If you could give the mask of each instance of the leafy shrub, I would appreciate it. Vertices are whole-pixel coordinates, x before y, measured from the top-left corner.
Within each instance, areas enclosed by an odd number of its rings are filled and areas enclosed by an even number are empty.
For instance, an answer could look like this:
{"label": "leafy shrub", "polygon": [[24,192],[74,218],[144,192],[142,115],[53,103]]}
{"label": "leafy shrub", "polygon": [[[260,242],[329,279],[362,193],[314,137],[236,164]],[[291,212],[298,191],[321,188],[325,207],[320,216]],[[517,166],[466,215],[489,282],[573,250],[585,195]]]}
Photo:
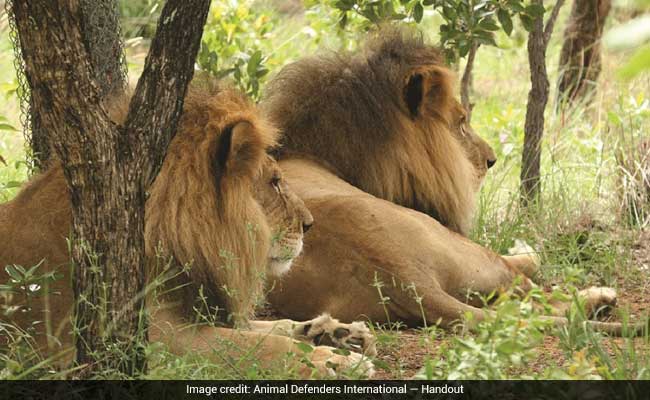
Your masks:
{"label": "leafy shrub", "polygon": [[265,65],[267,61],[262,42],[268,40],[268,34],[274,27],[276,22],[275,16],[270,13],[253,6],[253,1],[249,0],[241,1],[224,0],[213,2],[205,28],[197,61],[200,68],[219,78],[232,76],[237,84],[249,95],[256,99],[259,95],[261,80],[268,74],[268,69]]}
{"label": "leafy shrub", "polygon": [[[494,306],[494,312],[489,314],[477,326],[475,335],[458,335],[451,338],[451,343],[440,352],[444,357],[437,359],[428,359],[416,377],[420,379],[506,379],[517,377],[516,370],[525,367],[527,363],[537,358],[536,348],[542,341],[548,322],[540,318],[533,306],[533,300],[543,302],[542,292],[536,289],[529,292],[523,300],[513,296],[511,292],[500,295]],[[465,316],[465,323],[472,323],[470,316]]]}

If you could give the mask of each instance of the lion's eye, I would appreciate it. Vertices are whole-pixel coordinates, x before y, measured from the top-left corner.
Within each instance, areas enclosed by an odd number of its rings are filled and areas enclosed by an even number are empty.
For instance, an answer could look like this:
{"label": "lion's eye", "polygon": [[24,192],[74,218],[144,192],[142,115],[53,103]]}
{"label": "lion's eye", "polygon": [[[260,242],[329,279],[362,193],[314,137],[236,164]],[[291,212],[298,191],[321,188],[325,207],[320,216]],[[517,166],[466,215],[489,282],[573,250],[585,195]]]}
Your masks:
{"label": "lion's eye", "polygon": [[460,129],[461,133],[464,137],[468,135],[468,132],[466,123],[463,121],[462,120],[460,127]]}
{"label": "lion's eye", "polygon": [[271,180],[270,182],[273,187],[277,190],[279,190],[281,178],[276,176],[274,176]]}

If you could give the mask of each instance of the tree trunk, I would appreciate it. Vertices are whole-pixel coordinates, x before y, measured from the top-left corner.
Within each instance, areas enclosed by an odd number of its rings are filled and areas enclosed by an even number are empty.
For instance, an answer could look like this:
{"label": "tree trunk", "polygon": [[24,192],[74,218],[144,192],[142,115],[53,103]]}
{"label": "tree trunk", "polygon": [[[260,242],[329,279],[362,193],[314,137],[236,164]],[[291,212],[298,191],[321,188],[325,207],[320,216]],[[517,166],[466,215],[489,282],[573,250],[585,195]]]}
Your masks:
{"label": "tree trunk", "polygon": [[[132,374],[143,369],[145,364],[141,345],[146,342],[146,322],[143,317],[145,277],[144,228],[145,191],[157,173],[175,131],[187,85],[193,73],[193,68],[209,6],[209,0],[169,0],[162,12],[156,36],[152,42],[143,73],[132,99],[126,121],[122,126],[115,125],[109,118],[102,102],[103,86],[97,82],[95,69],[84,40],[84,8],[79,0],[58,0],[54,1],[15,1],[14,14],[25,62],[25,73],[31,92],[34,107],[56,155],[61,161],[69,187],[72,207],[72,241],[73,285],[76,299],[75,318],[76,359],[79,364],[87,364],[85,371],[113,369]],[[113,350],[104,351],[109,343]]]}
{"label": "tree trunk", "polygon": [[[126,66],[119,26],[117,3],[115,0],[81,0],[82,17],[82,37],[83,43],[90,55],[90,59],[96,81],[100,87],[100,96],[104,96],[124,88],[126,84]],[[51,155],[51,147],[48,141],[48,135],[42,125],[40,118],[29,93],[25,93],[21,101],[25,102],[23,112],[25,113],[26,123],[25,131],[30,133],[29,142],[31,149],[31,160],[35,169],[40,170],[44,169],[47,165]],[[6,7],[10,17],[13,17],[13,3],[19,0],[9,0]],[[16,52],[22,57],[20,48]],[[49,51],[54,49],[43,49]]]}
{"label": "tree trunk", "polygon": [[470,101],[470,92],[472,85],[472,74],[475,57],[478,49],[478,44],[474,43],[469,51],[465,69],[462,76],[460,92],[461,96],[461,102],[466,110],[467,114],[467,121],[469,122],[471,119],[471,114],[473,106]]}
{"label": "tree trunk", "polygon": [[[544,130],[544,112],[548,101],[549,91],[549,84],[546,66],[546,51],[557,16],[564,0],[557,0],[545,27],[543,16],[536,17],[533,22],[527,45],[531,82],[531,90],[529,91],[524,131],[524,145],[522,155],[521,178],[521,192],[522,205],[526,206],[532,200],[537,200],[540,190],[541,143]],[[532,0],[532,4],[543,5],[543,0]]]}
{"label": "tree trunk", "polygon": [[560,57],[560,75],[558,83],[558,105],[569,104],[581,99],[590,100],[594,91],[601,68],[601,48],[600,43],[605,22],[611,8],[611,0],[574,0],[568,24],[564,34],[564,40]]}
{"label": "tree trunk", "polygon": [[95,78],[100,88],[100,95],[103,97],[122,90],[126,87],[126,63],[121,35],[121,30],[119,22],[119,14],[117,0],[81,0],[81,6],[83,22],[82,31],[83,42],[90,56]]}

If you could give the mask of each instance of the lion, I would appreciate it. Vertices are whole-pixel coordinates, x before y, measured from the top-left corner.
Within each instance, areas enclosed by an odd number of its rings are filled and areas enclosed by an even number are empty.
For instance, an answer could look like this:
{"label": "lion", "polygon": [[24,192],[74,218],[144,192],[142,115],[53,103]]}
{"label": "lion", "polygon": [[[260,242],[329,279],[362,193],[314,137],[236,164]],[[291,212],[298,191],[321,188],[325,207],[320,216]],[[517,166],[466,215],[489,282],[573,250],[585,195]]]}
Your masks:
{"label": "lion", "polygon": [[[489,295],[520,281],[519,288],[526,291],[533,287],[531,279],[540,266],[536,254],[501,256],[471,241],[464,236],[470,229],[475,205],[475,196],[487,171],[496,161],[494,150],[469,127],[464,109],[454,97],[452,76],[437,49],[424,43],[422,37],[413,31],[384,29],[371,39],[359,55],[334,54],[303,59],[285,67],[270,81],[262,102],[264,110],[283,132],[283,145],[278,156],[286,178],[311,211],[316,222],[305,242],[305,251],[295,262],[291,272],[279,279],[268,297],[272,305],[281,313],[292,318],[303,318],[327,311],[346,321],[366,317],[379,324],[400,320],[410,326],[420,326],[438,322],[445,327],[451,327],[465,314],[473,314],[473,324],[481,321],[489,311],[483,310],[480,297],[467,294]],[[591,288],[581,292],[589,312],[616,303],[616,292],[609,288]],[[613,333],[622,333],[620,324],[590,321],[598,329]],[[554,322],[561,325],[567,322],[562,316],[569,304],[556,304]]]}
{"label": "lion", "polygon": [[[343,324],[325,314],[308,321],[251,321],[256,303],[263,299],[266,275],[277,277],[287,272],[302,249],[304,235],[313,222],[310,212],[288,186],[276,161],[266,153],[277,143],[278,131],[262,117],[247,98],[227,85],[195,79],[186,96],[178,130],[170,145],[159,174],[150,188],[145,211],[145,237],[147,260],[147,280],[151,283],[160,273],[160,260],[170,259],[179,272],[163,286],[165,295],[147,302],[150,318],[149,339],[166,343],[173,352],[201,351],[218,358],[218,343],[233,342],[250,356],[268,364],[282,359],[287,352],[301,353],[298,340],[316,345],[307,357],[320,373],[331,374],[338,368],[357,366],[371,376],[373,372],[369,360],[358,352],[374,353],[374,340],[364,323]],[[0,265],[38,266],[39,274],[56,273],[62,276],[49,284],[49,290],[28,308],[26,300],[19,292],[4,291],[1,297],[4,310],[23,308],[2,318],[12,326],[31,331],[37,349],[45,355],[72,354],[71,313],[74,303],[67,240],[71,230],[71,208],[69,194],[61,165],[56,163],[47,170],[32,178],[12,200],[0,206]],[[126,117],[127,98],[116,100],[108,107],[113,120],[119,123]],[[244,329],[233,329],[202,323],[194,310],[202,305],[214,320]],[[313,371],[296,361],[298,370],[308,375]],[[357,351],[341,353],[331,346]],[[0,282],[10,284],[10,276],[4,275]]]}

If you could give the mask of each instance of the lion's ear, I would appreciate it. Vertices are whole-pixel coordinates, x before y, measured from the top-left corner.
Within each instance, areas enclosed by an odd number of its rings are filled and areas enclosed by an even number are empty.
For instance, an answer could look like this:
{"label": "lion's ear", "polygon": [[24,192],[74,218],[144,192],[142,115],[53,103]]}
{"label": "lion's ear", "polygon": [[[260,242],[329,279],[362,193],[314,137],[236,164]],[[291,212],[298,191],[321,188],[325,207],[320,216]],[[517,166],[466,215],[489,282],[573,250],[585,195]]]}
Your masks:
{"label": "lion's ear", "polygon": [[213,164],[215,176],[219,182],[224,176],[233,177],[248,177],[253,176],[256,170],[258,169],[265,151],[264,146],[257,134],[255,129],[251,123],[247,121],[242,121],[228,126],[224,129],[219,137],[215,157]]}
{"label": "lion's ear", "polygon": [[404,89],[404,100],[412,118],[416,118],[426,113],[431,112],[435,113],[444,118],[448,117],[450,107],[449,100],[453,97],[450,73],[444,68],[434,67],[427,70],[418,71],[410,75]]}
{"label": "lion's ear", "polygon": [[414,118],[418,116],[418,112],[422,103],[424,94],[424,90],[423,83],[424,80],[422,74],[416,73],[409,77],[408,81],[404,89],[404,100],[406,104],[411,116]]}

